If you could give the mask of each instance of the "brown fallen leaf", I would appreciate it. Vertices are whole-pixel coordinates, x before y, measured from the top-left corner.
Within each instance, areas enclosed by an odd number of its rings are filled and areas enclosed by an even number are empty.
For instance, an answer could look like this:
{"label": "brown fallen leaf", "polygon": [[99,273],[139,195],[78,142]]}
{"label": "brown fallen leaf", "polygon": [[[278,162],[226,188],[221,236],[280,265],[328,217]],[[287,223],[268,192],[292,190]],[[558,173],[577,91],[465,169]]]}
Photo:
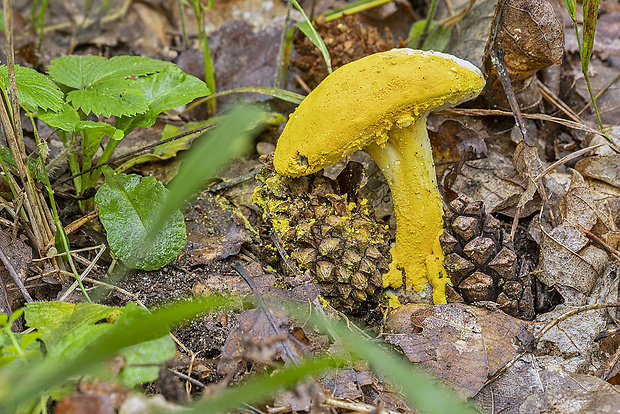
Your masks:
{"label": "brown fallen leaf", "polygon": [[440,378],[446,381],[465,397],[473,397],[478,393],[489,376],[493,374],[516,355],[526,338],[531,338],[530,325],[523,321],[509,316],[501,312],[495,312],[462,304],[452,304],[427,307],[419,305],[409,305],[399,308],[390,318],[387,326],[392,332],[385,336],[385,342],[398,346],[412,362],[420,363]]}
{"label": "brown fallen leaf", "polygon": [[258,309],[253,309],[240,314],[238,320],[239,326],[231,332],[227,338],[221,353],[221,357],[217,370],[219,375],[227,375],[236,370],[239,363],[244,360],[260,365],[268,365],[277,360],[285,359],[286,352],[283,346],[283,341],[288,341],[288,346],[293,347],[298,354],[303,354],[306,348],[299,342],[295,340],[293,336],[289,334],[288,324],[289,320],[284,314],[277,312],[272,313],[278,332],[275,332],[265,313]]}
{"label": "brown fallen leaf", "polygon": [[600,278],[609,259],[607,253],[601,249],[590,244],[588,239],[584,235],[584,231],[591,230],[597,222],[599,213],[596,208],[594,200],[583,178],[578,172],[573,170],[569,188],[560,206],[562,222],[555,227],[543,224],[541,228],[541,252],[538,276],[539,280],[548,286],[557,288],[569,305],[582,305],[592,290],[596,281]]}
{"label": "brown fallen leaf", "polygon": [[[553,8],[547,0],[500,0],[496,10],[502,10],[499,23],[500,28],[496,41],[496,46],[505,52],[504,58],[507,71],[520,107],[525,112],[536,108],[542,99],[533,76],[539,70],[552,65],[561,63],[564,46],[564,31],[561,23],[556,16]],[[508,104],[502,83],[493,65],[489,52],[491,47],[492,34],[491,32],[483,60],[483,66],[488,79],[484,92],[485,98],[491,107],[509,109]]]}
{"label": "brown fallen leaf", "polygon": [[620,188],[620,154],[612,154],[614,155],[602,156],[593,156],[585,158],[577,162],[574,168],[586,177],[603,181],[609,184]]}
{"label": "brown fallen leaf", "polygon": [[189,265],[202,265],[217,260],[221,260],[238,253],[242,245],[252,240],[252,233],[245,226],[245,222],[241,216],[226,198],[204,192],[194,204],[192,209],[188,210],[186,214],[186,223],[188,242],[181,259]]}

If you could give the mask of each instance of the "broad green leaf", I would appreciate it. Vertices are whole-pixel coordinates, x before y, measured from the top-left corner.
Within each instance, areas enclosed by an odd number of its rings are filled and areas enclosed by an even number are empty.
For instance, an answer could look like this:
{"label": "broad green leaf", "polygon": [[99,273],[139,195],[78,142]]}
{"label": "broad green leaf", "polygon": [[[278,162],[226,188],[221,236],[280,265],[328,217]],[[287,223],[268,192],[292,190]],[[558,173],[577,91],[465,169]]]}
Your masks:
{"label": "broad green leaf", "polygon": [[151,228],[155,227],[158,212],[163,206],[169,191],[158,181],[152,177],[141,177],[137,175],[116,174],[109,168],[103,169],[107,181],[100,187],[95,197],[95,201],[99,208],[99,217],[107,233],[107,237],[111,250],[128,267],[146,270],[156,270],[169,263],[181,252],[186,242],[186,234],[184,218],[180,210],[176,209],[164,223],[158,223],[159,230],[153,237],[153,242],[147,247],[144,242]]}
{"label": "broad green leaf", "polygon": [[595,35],[595,31],[598,17],[599,0],[583,0],[583,40],[581,58],[583,72],[586,73],[588,69],[590,60],[592,55]]}
{"label": "broad green leaf", "polygon": [[[69,361],[89,347],[93,347],[101,337],[116,328],[114,323],[96,323],[101,316],[108,314],[106,318],[113,313],[123,311],[117,319],[117,323],[125,324],[135,318],[149,313],[148,311],[129,303],[124,309],[118,308],[107,308],[100,305],[90,307],[91,315],[80,321],[75,320],[84,315],[83,311],[76,314],[70,312],[70,306],[61,305],[57,302],[40,302],[52,309],[64,308],[63,313],[52,312],[61,319],[53,321],[53,334],[57,337],[53,340],[47,340],[47,359],[62,361]],[[137,365],[124,367],[121,371],[119,376],[125,385],[132,387],[140,383],[152,381],[158,377],[158,365],[173,357],[176,348],[174,342],[168,334],[168,329],[159,329],[159,338],[150,340],[119,350],[118,353],[124,355],[125,365]],[[49,328],[50,324],[43,323],[38,330]],[[67,324],[72,327],[68,330],[64,329]],[[50,337],[46,332],[45,337]]]}
{"label": "broad green leaf", "polygon": [[138,116],[131,120],[130,126],[125,126],[126,121],[121,121],[118,125],[122,127],[126,134],[137,127],[141,127],[145,128],[154,124],[157,115],[166,110],[172,109],[188,103],[197,98],[209,95],[209,90],[204,82],[193,76],[185,74],[182,70],[174,66],[170,66],[158,73],[142,77],[137,80],[143,91],[148,104],[148,111],[144,114]]}
{"label": "broad green leaf", "polygon": [[331,62],[331,58],[327,49],[324,42],[312,24],[297,0],[291,0],[292,3],[303,16],[305,20],[297,23],[297,27],[308,37],[313,44],[319,48],[326,63],[328,73],[332,72]]}
{"label": "broad green leaf", "polygon": [[[428,50],[443,51],[447,46],[451,37],[451,29],[446,27],[439,22],[433,21],[428,32],[427,36],[422,45],[421,50]],[[424,19],[415,23],[411,28],[409,35],[409,42],[407,43],[407,47],[415,47],[418,43],[426,22]]]}
{"label": "broad green leaf", "polygon": [[106,117],[115,116],[132,116],[137,114],[144,113],[148,110],[148,102],[140,86],[135,80],[125,79],[119,79],[101,82],[85,90],[74,90],[68,93],[67,98],[67,102],[71,103],[74,108],[80,109],[87,114],[102,115]]}
{"label": "broad green leaf", "polygon": [[96,367],[122,349],[133,345],[158,338],[168,333],[168,327],[180,323],[207,311],[225,307],[229,308],[237,304],[229,297],[213,295],[205,298],[194,298],[190,300],[184,300],[162,307],[150,314],[129,302],[112,330],[100,337],[101,338],[68,361],[45,360],[44,362],[29,365],[28,370],[10,370],[0,371],[0,412],[30,398],[64,382],[71,377],[79,375],[87,375],[94,371]]}
{"label": "broad green leaf", "polygon": [[[46,76],[33,69],[16,65],[15,68],[15,74],[18,98],[21,105],[29,112],[36,112],[38,109],[60,111],[64,103],[62,91]],[[0,68],[0,84],[2,88],[8,91],[9,84],[8,79],[7,67],[3,64]]]}
{"label": "broad green leaf", "polygon": [[47,346],[48,353],[47,358],[62,361],[70,360],[74,356],[80,353],[87,347],[94,343],[103,335],[113,329],[113,325],[108,323],[101,323],[97,324],[91,324],[79,326],[59,337],[53,342]]}
{"label": "broad green leaf", "polygon": [[99,56],[85,55],[87,56],[68,55],[53,59],[48,68],[48,72],[51,78],[57,83],[67,86],[71,88],[84,90],[104,81],[125,79],[131,77],[141,76],[158,72],[173,65],[172,63],[148,58],[144,58],[137,56],[118,56],[108,59]]}
{"label": "broad green leaf", "polygon": [[81,120],[77,111],[71,106],[65,103],[58,111],[39,111],[36,116],[52,128],[72,133],[77,133],[79,130],[78,126]]}
{"label": "broad green leaf", "polygon": [[31,302],[26,305],[25,319],[28,327],[36,328],[40,332],[42,340],[49,346],[62,337],[82,326],[95,324],[97,322],[107,318],[114,313],[119,311],[121,308],[105,306],[97,304],[85,303],[74,304],[63,302],[54,301],[52,302]]}
{"label": "broad green leaf", "polygon": [[159,338],[138,344],[121,350],[121,354],[125,356],[124,361],[125,365],[119,375],[120,380],[128,387],[133,387],[141,383],[150,382],[158,378],[159,370],[159,366],[175,356],[176,346],[170,335],[166,335]]}

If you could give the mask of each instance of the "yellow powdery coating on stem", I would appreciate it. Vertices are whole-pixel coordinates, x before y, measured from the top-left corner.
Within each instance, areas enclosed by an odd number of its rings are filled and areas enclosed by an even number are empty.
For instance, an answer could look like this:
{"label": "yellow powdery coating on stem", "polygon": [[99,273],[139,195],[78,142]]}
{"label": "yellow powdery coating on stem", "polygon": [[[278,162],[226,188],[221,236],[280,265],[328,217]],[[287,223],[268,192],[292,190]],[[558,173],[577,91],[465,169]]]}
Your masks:
{"label": "yellow powdery coating on stem", "polygon": [[479,70],[469,63],[446,54],[406,49],[394,49],[389,51],[371,55],[343,66],[332,73],[312,92],[304,100],[290,117],[276,148],[274,163],[276,171],[282,175],[299,176],[310,174],[334,163],[343,157],[374,142],[381,144],[386,141],[388,132],[394,125],[415,120],[423,114],[444,106],[451,106],[477,95],[485,84]]}

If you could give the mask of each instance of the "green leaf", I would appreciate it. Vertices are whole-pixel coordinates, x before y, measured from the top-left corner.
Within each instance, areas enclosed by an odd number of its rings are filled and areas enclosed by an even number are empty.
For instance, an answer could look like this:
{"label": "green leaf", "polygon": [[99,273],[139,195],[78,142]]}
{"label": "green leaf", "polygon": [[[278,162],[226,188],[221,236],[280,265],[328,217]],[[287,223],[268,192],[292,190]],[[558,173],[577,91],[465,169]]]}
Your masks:
{"label": "green leaf", "polygon": [[[36,112],[38,109],[60,111],[64,103],[62,91],[46,76],[33,69],[16,65],[15,72],[18,99],[21,105],[29,112]],[[0,68],[0,84],[4,90],[8,90],[9,85],[7,67],[3,64]]]}
{"label": "green leaf", "polygon": [[141,383],[150,382],[158,378],[159,370],[159,366],[175,356],[176,346],[170,335],[166,335],[159,338],[122,349],[121,352],[125,357],[125,365],[119,375],[120,380],[128,387],[133,387]]}
{"label": "green leaf", "polygon": [[583,0],[583,41],[581,57],[582,67],[583,72],[586,73],[588,69],[590,60],[592,55],[595,35],[595,31],[598,17],[599,0]]}
{"label": "green leaf", "polygon": [[159,338],[168,332],[168,326],[179,323],[207,311],[225,307],[230,308],[235,304],[230,297],[212,295],[205,298],[196,298],[189,300],[184,300],[162,307],[150,314],[130,303],[126,305],[125,309],[112,330],[102,336],[94,343],[68,361],[46,360],[40,363],[30,364],[27,370],[22,369],[0,371],[0,412],[4,412],[15,405],[62,383],[71,377],[79,375],[86,375],[92,372],[104,361],[112,356],[120,350],[129,346]]}
{"label": "green leaf", "polygon": [[141,113],[145,113],[148,109],[148,102],[141,87],[135,80],[123,79],[116,79],[102,82],[92,86],[85,90],[76,90],[69,92],[66,99],[75,109],[80,109],[87,114],[102,115],[106,117],[115,116],[131,116]]}
{"label": "green leaf", "polygon": [[108,59],[99,56],[85,55],[87,56],[68,55],[53,59],[48,67],[49,76],[57,83],[67,86],[71,88],[84,90],[90,88],[99,83],[109,80],[117,80],[140,76],[158,72],[163,70],[167,67],[173,66],[173,63],[148,58],[144,58],[137,56],[118,56]]}
{"label": "green leaf", "polygon": [[[47,346],[47,359],[61,362],[69,361],[84,350],[95,345],[102,336],[110,333],[116,326],[111,323],[96,323],[103,317],[107,318],[116,312],[120,312],[121,308],[104,307],[100,305],[80,304],[81,309],[76,309],[76,305],[59,302],[41,302],[39,306],[29,306],[27,313],[29,325],[35,323]],[[173,357],[176,347],[165,326],[161,328],[157,328],[153,330],[158,333],[159,337],[119,350],[119,354],[124,355],[125,364],[134,366],[127,366],[122,369],[119,376],[125,385],[132,387],[140,383],[152,381],[157,378],[159,369],[158,365]],[[117,322],[122,325],[149,314],[147,310],[130,303],[124,309]],[[42,311],[50,311],[51,315],[41,315]],[[51,321],[49,316],[55,317]]]}
{"label": "green leaf", "polygon": [[78,125],[82,138],[82,145],[84,169],[90,168],[92,158],[99,148],[103,136],[107,136],[114,140],[121,140],[124,136],[124,132],[104,122],[82,121]]}
{"label": "green leaf", "polygon": [[[444,51],[450,40],[452,32],[450,28],[446,27],[440,23],[435,21],[432,21],[431,25],[426,38],[421,48],[423,50],[427,50]],[[423,31],[426,21],[422,20],[415,23],[411,28],[409,34],[409,40],[406,46],[411,48],[416,46]]]}
{"label": "green leaf", "polygon": [[39,343],[35,341],[41,336],[38,332],[32,332],[25,334],[10,332],[19,345],[19,351],[15,346],[8,333],[0,330],[0,368],[4,369],[13,366],[22,366],[26,363],[22,359],[23,356],[29,361],[41,360],[43,356]]}
{"label": "green leaf", "polygon": [[78,126],[81,120],[77,111],[71,106],[65,103],[58,111],[44,111],[40,110],[37,114],[37,117],[54,129],[60,129],[67,132],[73,133],[77,133],[79,130]]}
{"label": "green leaf", "polygon": [[296,25],[310,40],[314,45],[318,47],[326,63],[328,73],[332,72],[331,62],[331,58],[323,40],[315,29],[307,15],[305,13],[303,9],[297,1],[298,0],[291,0],[292,3],[303,16],[305,20],[296,24]]}
{"label": "green leaf", "polygon": [[75,304],[53,301],[55,302],[31,302],[26,305],[25,317],[27,326],[37,329],[41,333],[41,338],[46,344],[49,347],[60,338],[85,325],[92,325],[99,321],[107,318],[114,313],[119,311],[121,308],[107,306],[89,303],[83,303]]}
{"label": "green leaf", "polygon": [[171,66],[158,73],[139,78],[137,82],[141,87],[144,92],[148,105],[148,111],[144,114],[138,116],[131,120],[121,121],[117,124],[122,127],[126,134],[137,127],[149,127],[154,124],[157,115],[166,110],[172,109],[188,103],[197,98],[209,95],[209,90],[204,82],[193,76],[185,74],[182,70],[174,66]]}
{"label": "green leaf", "polygon": [[106,182],[100,187],[94,199],[99,208],[99,217],[107,233],[108,242],[113,253],[123,261],[128,267],[146,270],[156,270],[169,263],[181,252],[186,242],[186,235],[184,217],[180,210],[176,209],[167,219],[164,223],[158,223],[159,230],[153,237],[153,243],[146,248],[144,243],[151,228],[155,227],[157,212],[162,208],[169,191],[158,181],[152,177],[141,177],[137,175],[116,174],[110,168],[104,168]]}
{"label": "green leaf", "polygon": [[78,354],[95,342],[103,335],[113,329],[113,325],[108,323],[100,323],[98,324],[90,324],[77,327],[57,338],[54,342],[47,346],[48,351],[47,358],[62,361],[70,360],[73,356]]}

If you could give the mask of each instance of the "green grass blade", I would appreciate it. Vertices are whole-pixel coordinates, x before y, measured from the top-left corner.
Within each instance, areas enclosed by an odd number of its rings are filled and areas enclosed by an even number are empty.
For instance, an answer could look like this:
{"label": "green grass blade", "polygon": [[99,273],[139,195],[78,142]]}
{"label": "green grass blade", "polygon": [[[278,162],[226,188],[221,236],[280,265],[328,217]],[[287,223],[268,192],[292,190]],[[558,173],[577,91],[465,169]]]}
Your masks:
{"label": "green grass blade", "polygon": [[196,414],[221,413],[228,412],[245,404],[263,402],[272,395],[283,389],[292,387],[300,381],[311,376],[330,368],[334,368],[343,364],[343,361],[335,358],[320,357],[305,361],[295,366],[290,366],[270,375],[265,374],[252,379],[237,387],[225,390],[217,394],[217,396],[195,405],[187,414]]}
{"label": "green grass blade", "polygon": [[427,373],[416,367],[402,356],[386,350],[382,347],[353,332],[343,324],[331,322],[324,318],[315,317],[310,320],[321,328],[338,336],[347,350],[352,354],[355,359],[360,359],[368,362],[373,372],[380,374],[400,390],[412,407],[426,413],[449,414],[471,414],[479,412],[463,402],[450,390],[437,384],[437,380]]}
{"label": "green grass blade", "polygon": [[576,0],[563,0],[566,9],[569,15],[574,22],[576,19]]}
{"label": "green grass blade", "polygon": [[170,326],[174,326],[207,311],[226,307],[231,308],[233,302],[230,297],[218,296],[214,295],[206,298],[179,301],[156,310],[152,314],[146,313],[134,318],[127,323],[118,323],[96,343],[86,348],[72,360],[68,361],[49,360],[36,364],[31,364],[28,370],[20,369],[5,371],[0,374],[0,412],[10,412],[12,407],[44,392],[54,386],[62,384],[72,376],[89,374],[102,366],[103,362],[117,353],[121,349],[161,337]]}
{"label": "green grass blade", "polygon": [[582,66],[584,73],[588,70],[590,60],[592,55],[594,42],[596,25],[598,16],[599,0],[583,0],[583,41],[581,57]]}
{"label": "green grass blade", "polygon": [[301,22],[297,23],[297,27],[309,38],[314,45],[318,47],[326,63],[328,73],[332,72],[331,62],[331,58],[325,44],[301,6],[296,0],[290,0],[293,4],[303,16],[305,20]]}

